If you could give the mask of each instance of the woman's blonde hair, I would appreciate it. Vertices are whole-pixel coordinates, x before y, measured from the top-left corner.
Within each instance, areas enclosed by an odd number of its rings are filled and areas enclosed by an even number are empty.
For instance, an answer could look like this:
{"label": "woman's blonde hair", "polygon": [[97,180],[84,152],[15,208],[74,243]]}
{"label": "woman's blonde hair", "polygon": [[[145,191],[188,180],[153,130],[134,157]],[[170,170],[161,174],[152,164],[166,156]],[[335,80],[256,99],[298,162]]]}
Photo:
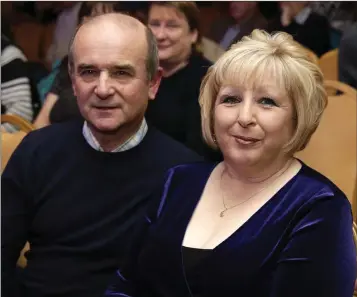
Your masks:
{"label": "woman's blonde hair", "polygon": [[201,117],[203,137],[209,146],[216,149],[218,148],[215,142],[214,129],[214,114],[215,102],[220,89],[223,84],[230,84],[234,85],[237,81],[241,84],[253,82],[258,85],[267,79],[267,75],[276,81],[278,88],[284,89],[293,103],[294,111],[295,132],[290,141],[285,145],[284,151],[290,155],[305,148],[312,135],[318,126],[323,112],[327,104],[327,97],[323,82],[323,76],[319,68],[312,60],[303,47],[293,40],[292,36],[286,33],[278,32],[271,35],[264,31],[256,29],[251,35],[244,37],[219,58],[214,65],[210,67],[201,85],[200,92]]}

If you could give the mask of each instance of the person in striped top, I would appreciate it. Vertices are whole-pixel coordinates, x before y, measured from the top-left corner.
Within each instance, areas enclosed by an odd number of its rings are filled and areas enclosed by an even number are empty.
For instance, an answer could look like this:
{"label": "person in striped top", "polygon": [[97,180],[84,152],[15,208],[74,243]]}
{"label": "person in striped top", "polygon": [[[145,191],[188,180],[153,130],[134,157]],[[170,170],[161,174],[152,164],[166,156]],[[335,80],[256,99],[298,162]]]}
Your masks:
{"label": "person in striped top", "polygon": [[[28,121],[32,121],[33,117],[33,113],[31,95],[30,80],[27,71],[26,62],[27,60],[22,51],[17,47],[2,33],[1,36],[1,114],[12,114],[17,115]],[[4,123],[1,128],[2,130],[10,133],[16,131],[16,127],[8,123]]]}

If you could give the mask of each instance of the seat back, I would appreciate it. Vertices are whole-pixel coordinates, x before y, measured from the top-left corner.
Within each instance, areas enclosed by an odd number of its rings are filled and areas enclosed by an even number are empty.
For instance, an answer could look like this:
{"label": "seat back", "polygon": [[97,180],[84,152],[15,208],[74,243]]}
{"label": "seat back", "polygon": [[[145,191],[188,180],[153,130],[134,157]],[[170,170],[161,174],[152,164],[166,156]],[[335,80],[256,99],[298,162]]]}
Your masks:
{"label": "seat back", "polygon": [[306,148],[295,155],[308,165],[326,176],[336,184],[346,195],[351,203],[355,219],[357,214],[356,191],[357,172],[356,171],[356,161],[357,152],[356,145],[357,129],[356,112],[357,108],[356,103],[356,94],[354,97],[346,93],[340,95],[328,97],[328,105],[322,117],[321,122]]}
{"label": "seat back", "polygon": [[331,80],[338,81],[338,49],[334,49],[322,55],[319,60],[319,66],[324,76],[325,81],[326,80]]}

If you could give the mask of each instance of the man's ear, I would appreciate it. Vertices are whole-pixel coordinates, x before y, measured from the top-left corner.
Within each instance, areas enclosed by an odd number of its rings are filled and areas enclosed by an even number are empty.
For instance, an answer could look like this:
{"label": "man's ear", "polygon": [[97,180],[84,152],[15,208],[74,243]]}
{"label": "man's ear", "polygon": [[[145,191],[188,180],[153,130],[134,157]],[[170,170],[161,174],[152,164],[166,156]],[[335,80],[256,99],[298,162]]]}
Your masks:
{"label": "man's ear", "polygon": [[156,96],[157,92],[161,82],[162,76],[163,71],[161,67],[158,67],[158,68],[155,74],[152,78],[149,83],[149,95],[148,93],[149,100],[154,100]]}

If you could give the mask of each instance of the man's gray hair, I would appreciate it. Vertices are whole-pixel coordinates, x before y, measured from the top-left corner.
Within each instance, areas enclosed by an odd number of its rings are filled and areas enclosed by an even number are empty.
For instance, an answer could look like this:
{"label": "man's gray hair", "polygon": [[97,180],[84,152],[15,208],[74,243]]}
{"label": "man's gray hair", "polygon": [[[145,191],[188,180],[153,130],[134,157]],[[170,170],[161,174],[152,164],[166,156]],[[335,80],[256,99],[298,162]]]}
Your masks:
{"label": "man's gray hair", "polygon": [[[147,78],[149,81],[153,79],[158,69],[159,65],[158,49],[156,39],[151,30],[146,26],[145,27],[146,38],[147,44],[147,51],[146,64]],[[97,17],[94,17],[87,21],[83,21],[77,28],[71,40],[69,45],[68,58],[68,64],[69,72],[73,75],[74,69],[74,41],[78,32],[82,26]],[[125,15],[120,13],[115,13],[118,14]]]}

